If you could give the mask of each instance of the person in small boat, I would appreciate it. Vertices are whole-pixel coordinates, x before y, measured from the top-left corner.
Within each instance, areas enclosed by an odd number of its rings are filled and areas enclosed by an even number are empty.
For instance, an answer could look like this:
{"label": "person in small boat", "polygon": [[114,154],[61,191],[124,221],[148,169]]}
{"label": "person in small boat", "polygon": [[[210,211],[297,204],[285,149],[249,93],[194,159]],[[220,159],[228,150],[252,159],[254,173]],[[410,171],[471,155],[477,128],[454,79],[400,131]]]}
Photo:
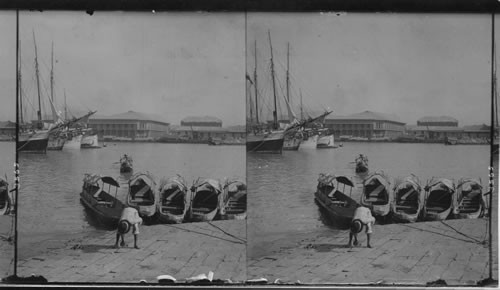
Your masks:
{"label": "person in small boat", "polygon": [[355,211],[352,221],[351,221],[349,237],[349,242],[348,246],[351,247],[353,246],[353,237],[354,239],[354,246],[357,246],[358,244],[357,234],[361,232],[364,226],[366,227],[367,243],[367,248],[371,248],[370,242],[372,231],[372,227],[376,219],[372,215],[370,209],[359,205],[358,206]]}
{"label": "person in small boat", "polygon": [[[122,214],[118,226],[116,237],[116,241],[114,247],[117,248],[125,246],[124,235],[130,231],[130,228],[132,228],[132,233],[134,236],[134,248],[139,249],[137,243],[139,231],[139,225],[142,224],[142,218],[140,218],[138,211],[132,207],[125,207],[122,212]],[[121,242],[119,245],[120,236],[121,238]]]}

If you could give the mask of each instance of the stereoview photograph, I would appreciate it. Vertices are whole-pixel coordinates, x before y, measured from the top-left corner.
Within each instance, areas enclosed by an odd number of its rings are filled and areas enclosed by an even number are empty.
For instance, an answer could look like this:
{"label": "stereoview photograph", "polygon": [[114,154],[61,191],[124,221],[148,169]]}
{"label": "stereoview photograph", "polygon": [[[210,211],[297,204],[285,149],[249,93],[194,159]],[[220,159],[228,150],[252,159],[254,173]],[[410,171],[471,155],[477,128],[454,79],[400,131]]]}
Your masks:
{"label": "stereoview photograph", "polygon": [[[492,15],[307,13],[285,14],[248,13],[247,18],[246,78],[247,82],[247,178],[250,197],[248,208],[248,279],[262,278],[269,283],[419,285],[475,285],[492,274],[498,280],[497,250],[493,259],[489,259],[489,252],[497,247],[497,197],[489,204],[490,114],[492,95],[492,60]],[[489,244],[489,218],[492,214],[493,244]]]}
{"label": "stereoview photograph", "polygon": [[115,283],[144,281],[148,283],[188,281],[244,281],[246,277],[246,205],[245,82],[243,75],[245,65],[244,18],[242,14],[185,13],[146,13],[100,12],[92,15],[82,12],[23,12],[19,13],[19,141],[17,145],[22,184],[19,193],[19,239],[18,276],[40,275],[50,282],[104,282]]}

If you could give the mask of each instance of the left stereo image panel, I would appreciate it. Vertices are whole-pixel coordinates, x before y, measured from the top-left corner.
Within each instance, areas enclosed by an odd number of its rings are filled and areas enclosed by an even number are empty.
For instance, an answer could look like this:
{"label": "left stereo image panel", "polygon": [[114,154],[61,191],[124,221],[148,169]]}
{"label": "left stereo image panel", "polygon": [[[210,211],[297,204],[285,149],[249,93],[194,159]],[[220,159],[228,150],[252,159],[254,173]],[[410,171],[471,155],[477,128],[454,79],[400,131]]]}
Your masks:
{"label": "left stereo image panel", "polygon": [[0,45],[0,60],[2,64],[0,68],[0,159],[0,278],[6,277],[14,273],[14,249],[15,193],[12,191],[15,186],[15,180],[14,167],[15,159],[16,109],[16,47],[15,43],[16,37],[16,16],[15,12],[9,11],[0,11],[0,34],[2,38]]}
{"label": "left stereo image panel", "polygon": [[[17,276],[41,275],[50,282],[84,282],[122,283],[212,280],[237,282],[246,280],[246,209],[245,84],[243,72],[245,67],[244,14],[190,13],[155,13],[97,12],[92,15],[82,12],[23,12],[19,13],[19,129],[16,147],[19,160],[21,185],[19,195]],[[2,80],[9,96],[14,94],[16,81],[13,69],[2,68]],[[5,171],[10,172],[13,157],[3,152],[14,152],[12,141],[0,145]],[[11,13],[8,34],[15,40],[16,14]],[[7,59],[15,66],[15,45],[11,45],[12,56]],[[8,120],[13,110],[2,109],[2,116]],[[8,98],[14,106],[16,98]]]}

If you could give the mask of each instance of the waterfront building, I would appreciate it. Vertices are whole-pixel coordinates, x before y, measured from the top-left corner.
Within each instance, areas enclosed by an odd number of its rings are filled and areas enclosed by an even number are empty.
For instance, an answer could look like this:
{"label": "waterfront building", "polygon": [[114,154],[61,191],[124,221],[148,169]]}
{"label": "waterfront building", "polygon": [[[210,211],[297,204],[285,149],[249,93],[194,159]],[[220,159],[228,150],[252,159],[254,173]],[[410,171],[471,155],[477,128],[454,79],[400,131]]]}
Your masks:
{"label": "waterfront building", "polygon": [[160,117],[142,113],[131,111],[126,112],[109,116],[93,116],[89,118],[88,127],[93,129],[98,135],[99,139],[123,140],[138,141],[153,141],[169,133],[169,123],[163,121]]}
{"label": "waterfront building", "polygon": [[456,126],[428,126],[408,125],[406,129],[407,135],[422,141],[429,141],[444,142],[448,138],[452,138],[462,142],[463,143],[487,143],[489,139],[490,127],[484,124],[480,125],[473,125],[460,127]]}
{"label": "waterfront building", "polygon": [[427,117],[420,118],[417,122],[417,126],[427,126],[446,127],[458,127],[458,120],[448,116],[425,116]]}
{"label": "waterfront building", "polygon": [[246,137],[246,127],[244,126],[217,127],[213,126],[170,126],[171,134],[175,136],[180,140],[203,141],[207,141],[211,139],[230,140],[234,139],[239,140],[244,140]]}
{"label": "waterfront building", "polygon": [[348,136],[348,138],[365,138],[368,140],[379,139],[392,140],[402,135],[405,130],[405,123],[400,121],[398,116],[381,113],[368,111],[367,111],[345,116],[331,116],[325,119],[324,123],[324,127],[328,128],[335,134],[336,138],[343,136]]}
{"label": "waterfront building", "polygon": [[181,126],[205,127],[222,127],[222,121],[219,119],[215,117],[209,116],[191,116],[185,118],[181,120]]}
{"label": "waterfront building", "polygon": [[16,123],[10,121],[6,121],[4,122],[0,122],[0,138],[3,140],[13,140],[14,137],[15,139],[16,133]]}

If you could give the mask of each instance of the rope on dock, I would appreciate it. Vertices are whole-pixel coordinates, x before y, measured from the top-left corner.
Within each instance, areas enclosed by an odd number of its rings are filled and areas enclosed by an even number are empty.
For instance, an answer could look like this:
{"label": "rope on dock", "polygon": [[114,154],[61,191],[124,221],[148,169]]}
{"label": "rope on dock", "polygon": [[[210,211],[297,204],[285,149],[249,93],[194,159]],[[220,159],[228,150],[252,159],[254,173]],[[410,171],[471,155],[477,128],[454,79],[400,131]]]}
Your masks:
{"label": "rope on dock", "polygon": [[198,234],[207,236],[219,239],[233,243],[240,244],[246,244],[246,242],[236,241],[228,239],[223,238],[218,236],[212,235],[205,233],[178,227],[174,225],[170,224],[165,224],[165,226],[173,227],[174,228],[188,232],[196,233]]}
{"label": "rope on dock", "polygon": [[246,240],[233,235],[227,232],[221,228],[215,225],[210,222],[208,222],[208,224],[216,228],[225,234],[229,236],[239,240],[243,242],[244,243],[246,243]]}
{"label": "rope on dock", "polygon": [[476,242],[476,243],[483,244],[485,243],[485,240],[481,241],[476,239],[476,238],[471,237],[459,231],[450,225],[446,223],[443,221],[440,222],[453,230],[457,233],[470,239]]}

